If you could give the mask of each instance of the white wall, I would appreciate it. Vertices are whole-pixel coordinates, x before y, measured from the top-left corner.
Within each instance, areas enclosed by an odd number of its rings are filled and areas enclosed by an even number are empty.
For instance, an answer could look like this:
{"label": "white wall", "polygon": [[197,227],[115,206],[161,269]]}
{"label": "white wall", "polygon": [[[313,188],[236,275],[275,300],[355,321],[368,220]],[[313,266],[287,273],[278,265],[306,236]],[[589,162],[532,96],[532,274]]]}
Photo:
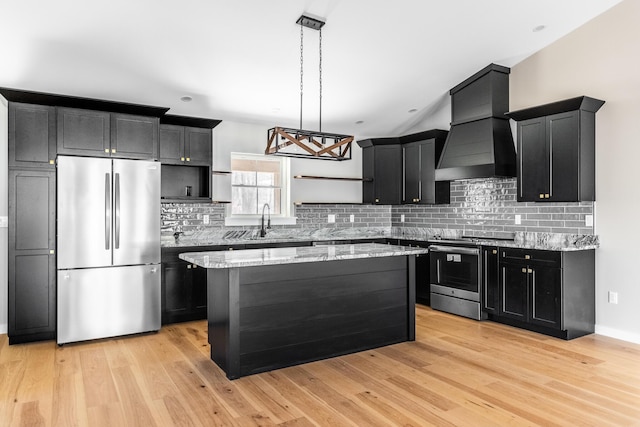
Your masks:
{"label": "white wall", "polygon": [[[640,228],[637,223],[640,212],[640,145],[638,127],[640,111],[640,4],[638,0],[625,0],[560,40],[512,67],[510,79],[510,108],[514,110],[581,95],[602,99],[607,102],[596,115],[596,180],[595,231],[600,237],[601,246],[596,253],[596,332],[626,340],[640,343],[640,275],[636,270],[640,257]],[[607,302],[607,291],[619,292],[619,303],[615,305]]]}
{"label": "white wall", "polygon": [[[0,96],[0,216],[8,216],[8,109],[6,100]],[[0,334],[7,333],[8,323],[8,313],[7,309],[8,299],[8,228],[0,228]]]}
{"label": "white wall", "polygon": [[[230,170],[230,152],[263,154],[266,147],[268,126],[224,121],[213,130],[213,170]],[[353,182],[332,180],[319,180],[291,179],[291,202],[329,202],[360,203],[362,199],[362,191],[361,182],[357,181]],[[337,177],[362,177],[361,148],[354,142],[352,148],[352,160],[334,161],[314,159],[291,158],[291,175],[313,175]],[[228,177],[214,175],[214,199],[216,189],[215,180],[226,181]]]}

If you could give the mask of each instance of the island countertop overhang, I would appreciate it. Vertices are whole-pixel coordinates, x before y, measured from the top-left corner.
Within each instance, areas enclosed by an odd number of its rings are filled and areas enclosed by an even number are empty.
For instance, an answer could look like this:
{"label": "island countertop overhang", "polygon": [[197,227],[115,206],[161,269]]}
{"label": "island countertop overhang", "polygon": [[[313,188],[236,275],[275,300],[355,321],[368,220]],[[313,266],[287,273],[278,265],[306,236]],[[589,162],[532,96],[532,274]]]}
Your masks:
{"label": "island countertop overhang", "polygon": [[427,254],[428,250],[424,248],[411,247],[374,243],[364,243],[360,244],[311,246],[297,247],[288,247],[257,249],[246,249],[231,251],[187,252],[179,254],[179,258],[203,268],[219,269],[258,266],[314,262],[369,258]]}

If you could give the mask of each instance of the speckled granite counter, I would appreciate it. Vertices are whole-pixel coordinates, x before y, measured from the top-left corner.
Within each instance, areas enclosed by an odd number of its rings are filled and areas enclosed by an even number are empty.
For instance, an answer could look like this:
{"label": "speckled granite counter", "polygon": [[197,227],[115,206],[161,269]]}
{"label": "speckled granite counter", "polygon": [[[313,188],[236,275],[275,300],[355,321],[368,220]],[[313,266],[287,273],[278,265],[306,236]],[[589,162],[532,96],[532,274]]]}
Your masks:
{"label": "speckled granite counter", "polygon": [[[286,229],[270,231],[266,237],[258,237],[258,229],[224,231],[220,230],[195,233],[175,239],[171,236],[164,236],[161,242],[161,247],[172,248],[200,246],[221,246],[251,244],[261,244],[314,241],[337,241],[364,239],[392,239],[411,240],[421,242],[427,242],[438,236],[444,239],[457,239],[466,233],[462,230],[403,227],[394,227],[390,229],[384,228],[329,228],[306,230],[295,229],[291,230]],[[597,235],[587,235],[548,233],[517,232],[498,234],[486,237],[504,237],[512,240],[499,241],[483,240],[481,236],[479,243],[483,245],[531,249],[562,251],[589,250],[599,248],[599,240]]]}
{"label": "speckled granite counter", "polygon": [[341,260],[423,254],[428,252],[427,249],[405,247],[401,246],[369,243],[361,244],[316,246],[257,249],[251,249],[232,251],[218,251],[183,253],[179,257],[186,261],[204,268],[218,269],[269,265],[332,261]]}

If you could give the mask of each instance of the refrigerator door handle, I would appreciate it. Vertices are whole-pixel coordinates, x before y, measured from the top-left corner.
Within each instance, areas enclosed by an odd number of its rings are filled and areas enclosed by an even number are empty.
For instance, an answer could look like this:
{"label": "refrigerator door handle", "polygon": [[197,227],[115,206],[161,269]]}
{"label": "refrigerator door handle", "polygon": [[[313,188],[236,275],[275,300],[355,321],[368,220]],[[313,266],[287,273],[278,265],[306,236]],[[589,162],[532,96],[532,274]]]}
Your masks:
{"label": "refrigerator door handle", "polygon": [[114,249],[119,249],[120,245],[120,173],[115,173],[115,187],[114,191],[115,201],[115,226]]}
{"label": "refrigerator door handle", "polygon": [[109,250],[110,246],[111,208],[110,180],[110,174],[105,172],[105,250]]}

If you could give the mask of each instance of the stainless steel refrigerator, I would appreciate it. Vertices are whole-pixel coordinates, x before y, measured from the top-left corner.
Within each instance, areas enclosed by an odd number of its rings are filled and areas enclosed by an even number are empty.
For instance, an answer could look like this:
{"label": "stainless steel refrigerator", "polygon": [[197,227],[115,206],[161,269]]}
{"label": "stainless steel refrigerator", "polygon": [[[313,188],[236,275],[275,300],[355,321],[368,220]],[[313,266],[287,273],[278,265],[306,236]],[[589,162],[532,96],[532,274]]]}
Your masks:
{"label": "stainless steel refrigerator", "polygon": [[59,156],[57,167],[57,215],[58,219],[57,286],[57,344],[159,330],[161,325],[160,217],[160,164],[152,161]]}

